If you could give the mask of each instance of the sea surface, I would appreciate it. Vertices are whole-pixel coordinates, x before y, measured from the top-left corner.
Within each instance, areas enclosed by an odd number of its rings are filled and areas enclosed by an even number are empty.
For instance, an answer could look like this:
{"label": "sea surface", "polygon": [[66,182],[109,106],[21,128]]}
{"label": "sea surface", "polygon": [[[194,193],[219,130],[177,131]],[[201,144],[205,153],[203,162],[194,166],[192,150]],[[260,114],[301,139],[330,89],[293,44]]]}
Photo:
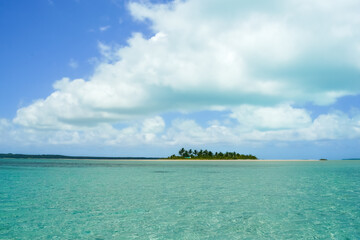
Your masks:
{"label": "sea surface", "polygon": [[0,239],[243,239],[360,239],[360,161],[288,162],[141,162],[127,161],[0,159]]}

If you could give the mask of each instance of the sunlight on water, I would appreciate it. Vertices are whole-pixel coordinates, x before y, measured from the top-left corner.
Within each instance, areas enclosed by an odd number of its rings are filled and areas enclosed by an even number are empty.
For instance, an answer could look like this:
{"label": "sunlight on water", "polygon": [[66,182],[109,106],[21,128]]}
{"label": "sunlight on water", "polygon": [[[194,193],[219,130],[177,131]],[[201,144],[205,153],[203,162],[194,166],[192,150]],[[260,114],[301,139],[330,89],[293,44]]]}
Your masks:
{"label": "sunlight on water", "polygon": [[48,160],[0,159],[0,239],[360,239],[360,161],[294,162],[138,162]]}

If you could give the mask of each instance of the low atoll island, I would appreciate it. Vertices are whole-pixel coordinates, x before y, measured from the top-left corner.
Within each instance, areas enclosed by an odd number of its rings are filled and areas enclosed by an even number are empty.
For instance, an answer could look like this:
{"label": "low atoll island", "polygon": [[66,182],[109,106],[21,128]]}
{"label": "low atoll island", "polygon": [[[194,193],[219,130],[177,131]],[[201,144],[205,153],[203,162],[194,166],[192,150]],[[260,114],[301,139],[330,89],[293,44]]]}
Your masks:
{"label": "low atoll island", "polygon": [[144,157],[105,157],[83,156],[68,156],[64,155],[40,154],[36,155],[26,154],[16,154],[8,153],[6,154],[0,153],[0,159],[47,159],[82,160],[114,160],[125,161],[129,160],[133,161],[137,160],[142,161],[152,161],[185,160],[259,160],[256,156],[249,154],[242,154],[235,152],[217,152],[213,153],[212,151],[204,150],[193,150],[191,149],[187,150],[183,148],[179,150],[179,155],[174,154],[166,158]]}
{"label": "low atoll island", "polygon": [[234,152],[227,152],[223,153],[221,152],[217,152],[213,153],[212,151],[204,150],[191,150],[193,149],[186,150],[183,148],[179,150],[179,155],[175,155],[175,154],[168,157],[167,159],[186,159],[213,160],[257,160],[257,157],[250,154],[246,155],[247,154],[241,154]]}

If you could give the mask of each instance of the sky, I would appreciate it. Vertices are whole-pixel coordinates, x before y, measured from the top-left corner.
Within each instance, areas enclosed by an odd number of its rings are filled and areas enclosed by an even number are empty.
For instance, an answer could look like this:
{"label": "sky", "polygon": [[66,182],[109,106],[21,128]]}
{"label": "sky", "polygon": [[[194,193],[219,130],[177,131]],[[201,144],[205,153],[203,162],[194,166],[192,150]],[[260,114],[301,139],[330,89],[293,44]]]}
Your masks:
{"label": "sky", "polygon": [[110,156],[126,156],[165,157],[178,152],[181,147],[217,151],[234,151],[245,154],[252,154],[264,159],[311,159],[326,158],[330,159],[353,158],[360,156],[360,8],[359,0],[275,0],[271,1],[259,0],[250,1],[228,0],[101,0],[16,0],[0,2],[0,26],[2,30],[0,41],[0,153],[52,154]]}

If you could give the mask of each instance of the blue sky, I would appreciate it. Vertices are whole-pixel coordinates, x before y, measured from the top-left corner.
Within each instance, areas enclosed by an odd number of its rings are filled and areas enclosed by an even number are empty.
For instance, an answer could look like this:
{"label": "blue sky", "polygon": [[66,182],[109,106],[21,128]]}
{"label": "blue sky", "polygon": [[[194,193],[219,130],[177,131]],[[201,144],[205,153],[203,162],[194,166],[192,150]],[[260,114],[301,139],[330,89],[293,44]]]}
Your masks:
{"label": "blue sky", "polygon": [[2,30],[0,41],[0,152],[29,153],[50,153],[74,155],[135,156],[168,156],[182,147],[205,148],[215,151],[234,151],[254,154],[261,158],[344,158],[360,156],[360,29],[360,3],[354,0],[316,1],[275,1],[270,4],[266,1],[200,0],[175,1],[65,0],[34,0],[0,1],[0,26]]}

